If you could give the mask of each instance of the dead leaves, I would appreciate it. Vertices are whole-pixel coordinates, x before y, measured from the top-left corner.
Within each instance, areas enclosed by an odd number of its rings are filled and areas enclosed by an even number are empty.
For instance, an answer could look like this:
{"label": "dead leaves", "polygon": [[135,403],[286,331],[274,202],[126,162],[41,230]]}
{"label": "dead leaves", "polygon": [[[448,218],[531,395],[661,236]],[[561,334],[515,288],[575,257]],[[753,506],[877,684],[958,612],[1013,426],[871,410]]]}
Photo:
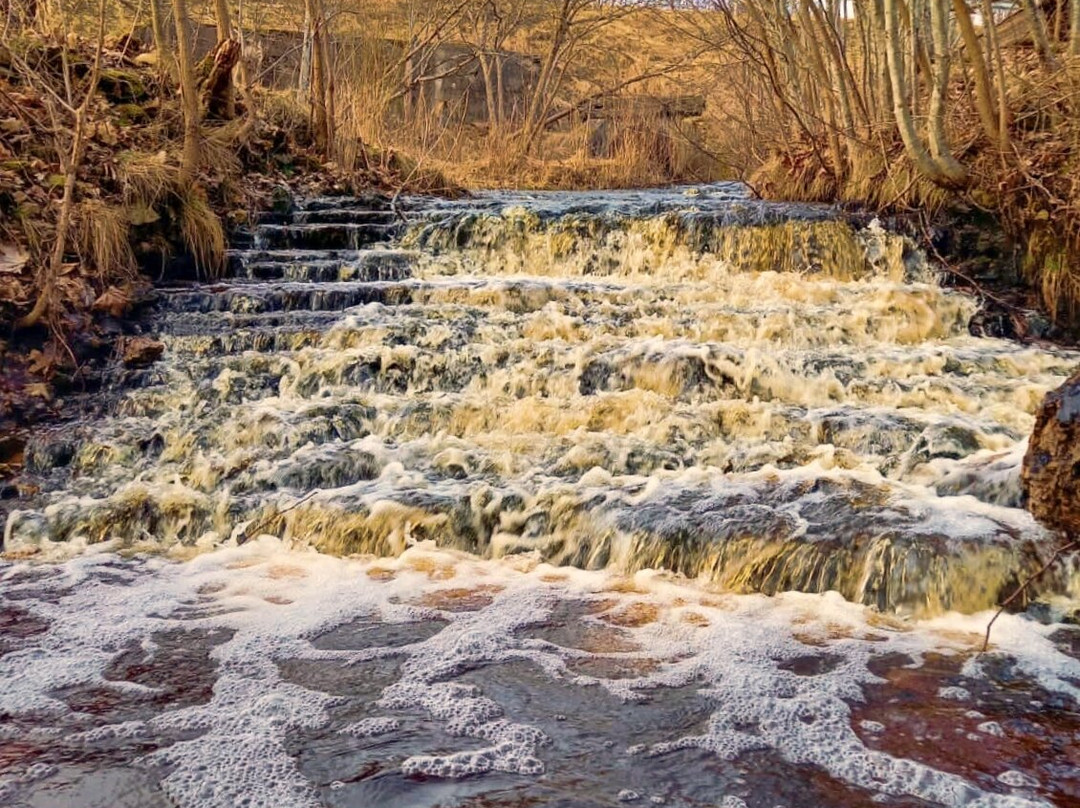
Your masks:
{"label": "dead leaves", "polygon": [[0,243],[0,273],[7,274],[21,274],[25,268],[29,260],[29,254],[18,244]]}
{"label": "dead leaves", "polygon": [[159,359],[165,350],[165,344],[142,335],[123,339],[120,344],[121,357],[125,366],[135,368],[148,366]]}
{"label": "dead leaves", "polygon": [[29,361],[26,368],[30,373],[47,379],[53,375],[62,362],[62,355],[55,342],[50,340],[42,349],[32,349],[28,355]]}
{"label": "dead leaves", "polygon": [[93,311],[107,314],[115,318],[120,318],[130,310],[133,300],[130,291],[116,286],[110,286],[96,298],[91,307]]}
{"label": "dead leaves", "polygon": [[50,387],[47,383],[41,382],[27,384],[23,391],[31,397],[38,398],[46,402],[51,401],[52,397],[52,392]]}

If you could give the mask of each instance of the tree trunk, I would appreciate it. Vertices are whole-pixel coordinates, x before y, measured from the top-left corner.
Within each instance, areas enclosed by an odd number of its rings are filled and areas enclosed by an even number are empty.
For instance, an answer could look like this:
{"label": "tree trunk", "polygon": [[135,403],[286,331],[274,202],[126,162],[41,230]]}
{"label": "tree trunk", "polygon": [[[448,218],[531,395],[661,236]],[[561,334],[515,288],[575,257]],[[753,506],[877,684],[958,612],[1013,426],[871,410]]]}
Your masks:
{"label": "tree trunk", "polygon": [[175,76],[176,61],[171,46],[171,39],[168,35],[163,16],[161,5],[162,0],[150,0],[151,25],[158,62],[158,66],[163,76],[170,78]]}
{"label": "tree trunk", "polygon": [[495,134],[499,124],[499,112],[496,101],[495,79],[490,54],[481,51],[478,56],[482,79],[484,83],[485,100],[487,111],[489,136]]}
{"label": "tree trunk", "polygon": [[[893,93],[887,57],[882,53],[880,48],[876,48],[879,61],[877,67],[877,73],[875,77],[879,99],[879,115],[876,119],[876,123],[880,126],[891,126],[893,122]],[[882,33],[885,27],[884,20],[884,9],[882,0],[869,0],[869,5],[871,17],[871,40],[877,45],[882,44]]]}
{"label": "tree trunk", "polygon": [[303,28],[303,40],[301,52],[298,81],[298,94],[301,101],[306,100],[310,89],[313,41],[313,24],[311,2],[305,2],[305,12]]}
{"label": "tree trunk", "polygon": [[989,42],[992,62],[995,68],[995,80],[997,84],[999,149],[1003,156],[1007,154],[1011,145],[1008,127],[1010,122],[1004,65],[996,23],[993,14],[992,0],[982,0],[982,15],[984,19],[984,30]]}
{"label": "tree trunk", "polygon": [[211,70],[203,86],[203,105],[205,106],[207,118],[213,120],[231,120],[235,115],[235,109],[232,79],[232,73],[240,58],[240,45],[237,40],[230,38],[219,43],[215,48]]}
{"label": "tree trunk", "polygon": [[889,67],[892,89],[894,117],[907,153],[921,174],[936,183],[944,185],[951,184],[949,178],[942,172],[941,168],[926,149],[917,132],[909,104],[905,72],[905,63],[900,37],[900,20],[898,0],[884,0],[886,52]]}
{"label": "tree trunk", "polygon": [[949,32],[949,17],[945,6],[946,0],[930,0],[933,75],[929,111],[929,135],[931,155],[950,181],[958,185],[964,184],[968,177],[967,171],[954,157],[949,144],[945,121],[946,105],[951,66]]}
{"label": "tree trunk", "polygon": [[974,28],[966,0],[952,0],[952,8],[960,30],[968,62],[972,70],[976,90],[975,105],[986,136],[996,143],[999,139],[999,135],[992,97],[990,82],[986,66],[986,59],[979,39]]}
{"label": "tree trunk", "polygon": [[1070,0],[1070,17],[1069,40],[1068,53],[1070,57],[1080,57],[1080,0]]}
{"label": "tree trunk", "polygon": [[104,45],[106,0],[100,0],[98,18],[98,36],[94,61],[84,99],[78,108],[74,110],[74,130],[69,154],[65,157],[61,150],[61,161],[65,176],[64,189],[50,261],[39,284],[38,297],[32,310],[16,322],[16,328],[32,327],[48,314],[51,307],[56,283],[62,269],[68,234],[71,224],[78,173],[83,160],[86,146],[86,133],[90,106],[97,91]]}
{"label": "tree trunk", "polygon": [[543,60],[528,108],[524,128],[523,151],[527,152],[535,140],[542,125],[542,113],[546,103],[546,95],[558,63],[564,43],[571,25],[572,5],[573,0],[561,0],[556,26],[547,52]]}
{"label": "tree trunk", "polygon": [[[216,85],[213,98],[216,116],[221,120],[232,120],[235,116],[235,95],[231,79],[232,71],[239,59],[239,45],[237,44],[234,55],[232,47],[226,50],[225,54],[231,62],[228,73],[215,75]],[[219,53],[226,42],[234,41],[230,9],[227,0],[214,0],[215,15],[218,37],[218,50],[214,58],[214,72],[219,70]]]}
{"label": "tree trunk", "polygon": [[177,40],[178,59],[184,116],[184,138],[180,177],[181,184],[186,187],[192,184],[196,175],[200,159],[200,106],[195,83],[193,64],[193,56],[187,5],[187,0],[172,0]]}
{"label": "tree trunk", "polygon": [[232,38],[232,31],[231,14],[227,0],[215,0],[214,4],[215,8],[215,19],[217,30],[219,43]]}
{"label": "tree trunk", "polygon": [[1029,22],[1029,26],[1038,51],[1046,68],[1053,71],[1057,68],[1057,62],[1050,44],[1044,16],[1034,0],[1020,0]]}
{"label": "tree trunk", "polygon": [[325,40],[325,20],[319,0],[306,0],[312,23],[312,84],[311,88],[312,120],[316,149],[325,157],[330,158],[333,144],[333,96]]}

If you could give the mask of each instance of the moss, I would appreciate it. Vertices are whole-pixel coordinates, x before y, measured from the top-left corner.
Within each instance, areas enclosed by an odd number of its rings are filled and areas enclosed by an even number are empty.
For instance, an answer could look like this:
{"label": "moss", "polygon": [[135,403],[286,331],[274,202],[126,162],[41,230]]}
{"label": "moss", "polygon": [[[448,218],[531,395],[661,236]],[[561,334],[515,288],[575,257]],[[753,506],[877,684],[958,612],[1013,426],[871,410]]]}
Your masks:
{"label": "moss", "polygon": [[141,124],[147,122],[150,118],[148,111],[143,107],[135,103],[126,103],[115,106],[114,111],[116,119],[120,124],[125,125]]}
{"label": "moss", "polygon": [[119,68],[105,68],[101,70],[98,91],[114,104],[137,102],[146,98],[148,94],[139,71]]}

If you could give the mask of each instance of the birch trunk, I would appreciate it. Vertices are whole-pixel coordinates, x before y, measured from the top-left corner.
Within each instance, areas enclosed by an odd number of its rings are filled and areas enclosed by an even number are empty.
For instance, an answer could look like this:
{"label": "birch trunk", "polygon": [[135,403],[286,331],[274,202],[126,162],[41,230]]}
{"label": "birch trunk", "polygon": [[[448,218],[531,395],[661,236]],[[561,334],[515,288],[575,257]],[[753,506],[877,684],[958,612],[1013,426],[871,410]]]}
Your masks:
{"label": "birch trunk", "polygon": [[1044,16],[1034,0],[1021,0],[1021,4],[1026,14],[1035,44],[1044,64],[1048,69],[1053,70],[1057,68],[1057,62],[1050,44]]}
{"label": "birch trunk", "polygon": [[1068,52],[1069,56],[1075,58],[1080,56],[1080,0],[1070,0],[1070,7],[1069,40]]}
{"label": "birch trunk", "polygon": [[164,76],[171,77],[175,76],[176,62],[171,46],[171,41],[167,34],[161,6],[162,0],[150,0],[150,6],[151,24],[155,48],[158,60],[158,66]]}

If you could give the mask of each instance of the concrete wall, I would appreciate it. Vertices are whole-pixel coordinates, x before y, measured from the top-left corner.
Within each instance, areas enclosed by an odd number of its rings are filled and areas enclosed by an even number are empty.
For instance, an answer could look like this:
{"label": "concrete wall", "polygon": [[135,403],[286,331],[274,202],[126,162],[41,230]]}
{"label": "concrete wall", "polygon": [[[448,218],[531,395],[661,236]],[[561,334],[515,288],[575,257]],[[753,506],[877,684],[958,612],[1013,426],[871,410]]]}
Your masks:
{"label": "concrete wall", "polygon": [[[399,69],[401,87],[410,86],[399,106],[399,113],[407,118],[412,114],[436,114],[443,123],[486,123],[489,116],[486,81],[480,63],[470,46],[458,43],[442,43],[431,52],[410,61]],[[245,56],[251,78],[263,85],[280,89],[298,88],[304,36],[294,31],[267,31],[244,36]],[[631,96],[606,96],[583,105],[578,112],[579,121],[636,118],[677,119],[702,115],[705,100],[699,96]],[[502,52],[492,56],[492,91],[502,120],[513,121],[523,119],[541,68],[537,58],[517,52]],[[404,59],[406,44],[392,39],[336,38],[333,44],[331,57],[338,67],[359,76],[379,75]],[[195,24],[191,31],[197,59],[211,53],[218,39],[215,26]],[[139,33],[144,41],[153,41],[149,29]]]}
{"label": "concrete wall", "polygon": [[[484,76],[479,63],[468,46],[445,42],[424,58],[415,60],[401,69],[399,78],[404,86],[407,76],[422,80],[413,87],[403,108],[427,108],[450,120],[464,120],[470,123],[485,122],[489,116]],[[298,88],[303,41],[302,33],[287,31],[267,31],[244,36],[245,54],[251,76],[263,85],[280,89]],[[501,87],[501,116],[507,119],[522,114],[538,74],[538,61],[523,54],[505,52],[496,55],[498,69],[492,75],[496,98]],[[335,38],[332,57],[338,65],[345,65],[359,73],[366,61],[380,71],[401,60],[405,53],[404,42],[386,39],[371,40],[358,38]],[[197,60],[211,52],[218,41],[215,26],[194,24],[192,28],[192,38]],[[152,32],[146,30],[139,33],[145,41],[152,41]]]}

